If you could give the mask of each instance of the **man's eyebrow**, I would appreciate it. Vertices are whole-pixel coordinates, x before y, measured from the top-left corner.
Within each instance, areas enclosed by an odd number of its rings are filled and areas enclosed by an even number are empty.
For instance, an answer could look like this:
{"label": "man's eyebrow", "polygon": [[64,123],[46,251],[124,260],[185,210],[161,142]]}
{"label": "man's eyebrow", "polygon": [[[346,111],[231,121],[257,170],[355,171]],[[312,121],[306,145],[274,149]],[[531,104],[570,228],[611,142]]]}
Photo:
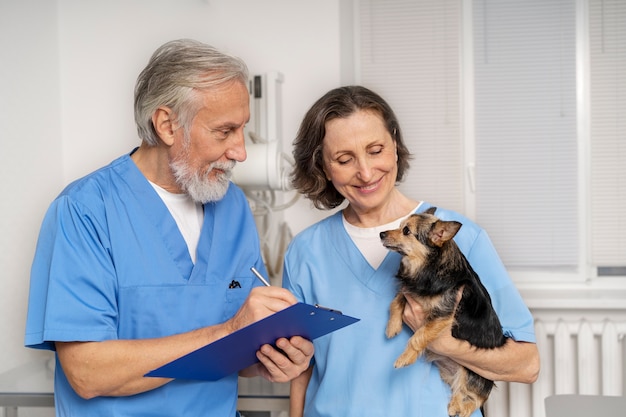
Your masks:
{"label": "man's eyebrow", "polygon": [[240,124],[233,122],[219,122],[221,123],[217,123],[214,125],[209,125],[210,129],[215,130],[219,130],[227,128],[231,129],[232,128],[237,128],[241,126]]}

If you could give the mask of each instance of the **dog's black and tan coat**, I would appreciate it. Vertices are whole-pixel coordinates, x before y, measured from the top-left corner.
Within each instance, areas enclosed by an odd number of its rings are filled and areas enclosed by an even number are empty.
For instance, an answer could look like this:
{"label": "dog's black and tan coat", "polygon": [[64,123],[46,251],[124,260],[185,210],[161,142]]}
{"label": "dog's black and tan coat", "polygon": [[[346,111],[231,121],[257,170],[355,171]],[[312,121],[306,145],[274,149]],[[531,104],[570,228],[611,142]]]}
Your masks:
{"label": "dog's black and tan coat", "polygon": [[[395,362],[395,368],[411,365],[423,353],[438,366],[443,380],[451,386],[452,394],[447,413],[452,416],[468,417],[486,401],[495,383],[450,360],[428,351],[428,345],[451,325],[453,337],[467,341],[476,348],[492,349],[504,345],[506,341],[500,322],[492,306],[490,296],[473,269],[452,238],[456,235],[461,226],[460,222],[439,220],[434,214],[437,208],[432,207],[423,213],[410,215],[397,229],[381,232],[380,237],[384,246],[401,254],[401,263],[397,276],[400,282],[400,290],[390,305],[390,317],[386,331],[387,338],[395,337],[403,327],[402,315],[406,301],[405,294],[417,300],[422,307],[425,317],[423,324],[410,339],[405,350]],[[459,301],[459,292],[463,293]]]}

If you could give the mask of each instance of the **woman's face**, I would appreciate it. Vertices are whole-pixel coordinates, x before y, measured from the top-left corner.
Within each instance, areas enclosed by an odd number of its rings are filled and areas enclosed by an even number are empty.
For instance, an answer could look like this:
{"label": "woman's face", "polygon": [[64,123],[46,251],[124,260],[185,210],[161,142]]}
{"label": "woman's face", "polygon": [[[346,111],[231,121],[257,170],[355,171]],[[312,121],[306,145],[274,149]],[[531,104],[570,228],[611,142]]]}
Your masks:
{"label": "woman's face", "polygon": [[395,143],[385,126],[382,118],[378,112],[370,110],[360,110],[345,118],[338,118],[328,121],[325,126],[326,132],[323,142],[323,150],[324,170],[327,177],[333,184],[339,193],[345,197],[356,212],[365,213],[380,207],[387,201],[390,194],[394,189],[397,176],[397,156]]}

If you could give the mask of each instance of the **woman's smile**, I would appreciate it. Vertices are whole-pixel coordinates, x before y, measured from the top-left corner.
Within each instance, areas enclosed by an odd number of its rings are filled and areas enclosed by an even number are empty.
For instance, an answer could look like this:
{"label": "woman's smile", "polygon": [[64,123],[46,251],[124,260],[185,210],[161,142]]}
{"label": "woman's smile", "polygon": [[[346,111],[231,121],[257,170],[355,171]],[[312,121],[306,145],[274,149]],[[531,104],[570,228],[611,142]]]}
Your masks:
{"label": "woman's smile", "polygon": [[357,186],[354,187],[358,188],[361,192],[366,193],[371,193],[376,191],[381,183],[380,179],[375,182],[371,182],[365,185]]}

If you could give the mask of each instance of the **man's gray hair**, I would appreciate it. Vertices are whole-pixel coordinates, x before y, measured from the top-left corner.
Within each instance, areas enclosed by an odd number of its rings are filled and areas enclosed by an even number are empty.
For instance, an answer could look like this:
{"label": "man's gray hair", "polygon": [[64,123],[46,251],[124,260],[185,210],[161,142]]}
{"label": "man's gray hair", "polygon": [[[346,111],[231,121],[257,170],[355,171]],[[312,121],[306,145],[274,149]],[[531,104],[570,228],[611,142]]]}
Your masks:
{"label": "man's gray hair", "polygon": [[223,53],[208,45],[191,39],[181,39],[166,43],[155,51],[148,64],[138,77],[135,89],[134,105],[135,121],[140,139],[152,146],[158,145],[159,138],[152,123],[152,116],[159,107],[166,106],[172,110],[178,122],[185,130],[187,138],[193,118],[200,109],[201,103],[197,98],[196,91],[214,88],[233,81],[239,81],[246,85],[248,81],[248,70],[246,64],[240,58]]}

